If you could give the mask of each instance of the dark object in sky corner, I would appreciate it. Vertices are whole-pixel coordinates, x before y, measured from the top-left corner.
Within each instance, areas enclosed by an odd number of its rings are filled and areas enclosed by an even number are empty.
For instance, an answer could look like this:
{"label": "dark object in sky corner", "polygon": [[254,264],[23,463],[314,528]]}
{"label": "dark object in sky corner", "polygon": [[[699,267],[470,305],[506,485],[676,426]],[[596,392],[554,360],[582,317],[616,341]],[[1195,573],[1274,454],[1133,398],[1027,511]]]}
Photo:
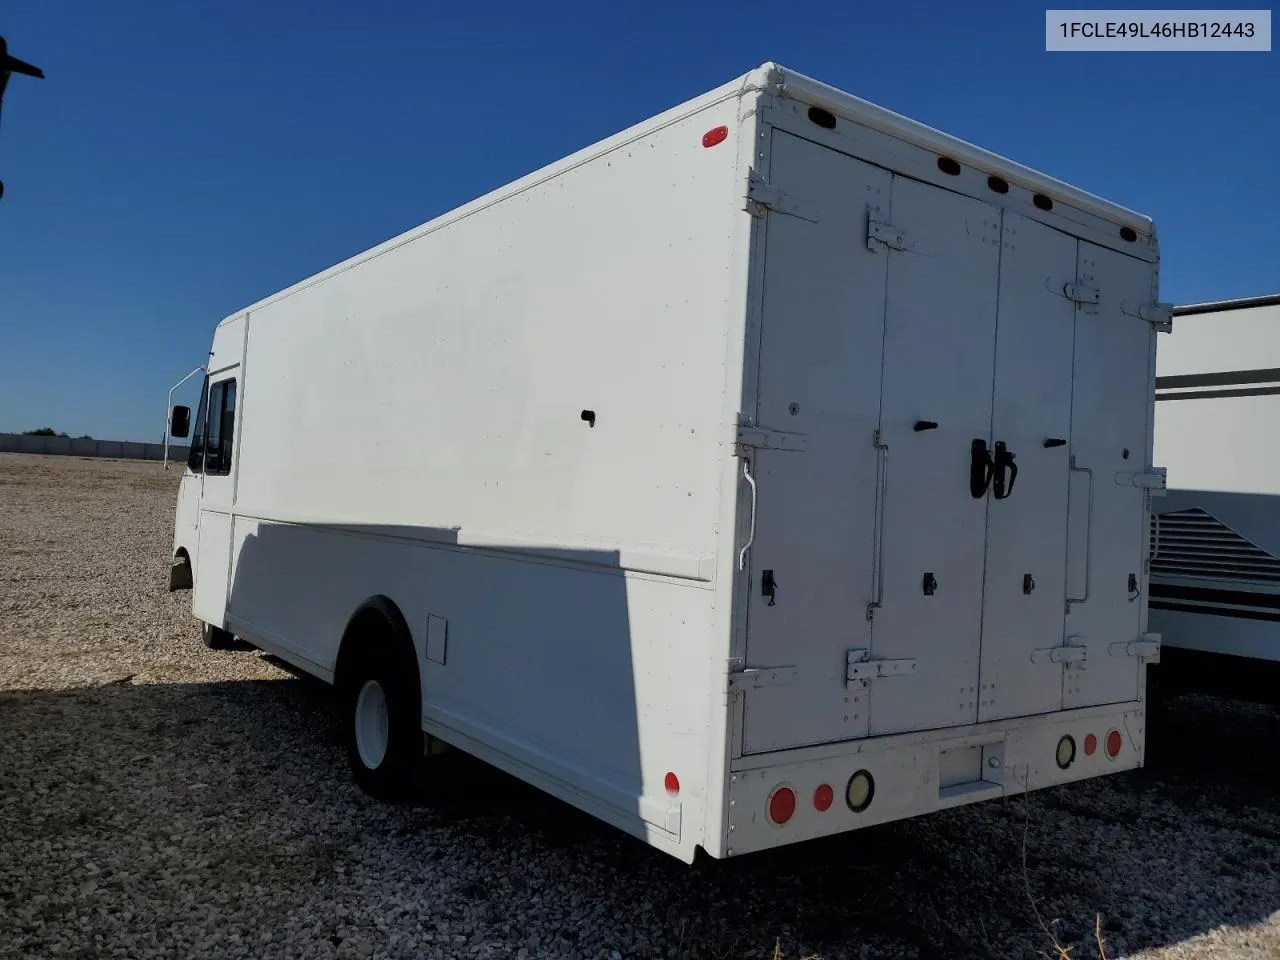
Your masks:
{"label": "dark object in sky corner", "polygon": [[9,55],[6,40],[0,35],[0,103],[2,103],[4,93],[11,75],[15,73],[41,79],[45,78],[44,72],[38,67],[30,63]]}
{"label": "dark object in sky corner", "polygon": [[[11,75],[19,74],[44,80],[45,75],[39,67],[25,61],[9,55],[6,40],[0,35],[0,107],[2,107],[4,93]],[[0,198],[2,198],[4,190],[3,182],[0,180]]]}

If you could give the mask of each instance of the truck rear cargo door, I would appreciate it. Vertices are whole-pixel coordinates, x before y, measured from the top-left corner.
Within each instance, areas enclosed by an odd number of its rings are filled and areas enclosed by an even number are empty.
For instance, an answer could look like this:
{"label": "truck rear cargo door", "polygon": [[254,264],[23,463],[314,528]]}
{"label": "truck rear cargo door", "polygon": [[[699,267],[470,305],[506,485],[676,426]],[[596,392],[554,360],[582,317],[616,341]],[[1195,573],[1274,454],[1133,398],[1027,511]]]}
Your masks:
{"label": "truck rear cargo door", "polygon": [[845,689],[844,651],[869,645],[868,602],[876,508],[877,450],[873,441],[879,404],[886,258],[869,250],[866,242],[867,204],[888,206],[889,173],[780,131],[773,132],[768,188],[802,216],[772,210],[766,215],[766,251],[755,425],[757,447],[746,462],[757,484],[757,534],[751,551],[746,671],[736,679],[745,685],[744,750],[749,753],[866,736],[868,714],[862,692]]}
{"label": "truck rear cargo door", "polygon": [[1067,636],[1087,650],[1087,658],[1079,669],[1067,669],[1063,706],[1069,708],[1127,701],[1136,698],[1142,664],[1135,655],[1134,642],[1140,638],[1143,610],[1144,563],[1149,549],[1147,523],[1148,489],[1142,485],[1151,472],[1149,435],[1153,403],[1154,327],[1134,314],[1155,299],[1151,264],[1080,240],[1077,250],[1076,276],[1099,295],[1097,305],[1079,304],[1076,316],[1071,442],[1075,470],[1072,474],[1069,528]]}
{"label": "truck rear cargo door", "polygon": [[1140,631],[1139,587],[1145,550],[1143,489],[1123,479],[1146,473],[1152,326],[1134,313],[1153,299],[1151,266],[1006,211],[1004,217],[992,439],[1015,459],[1017,479],[1001,498],[991,492],[984,589],[979,720],[995,720],[1133,699],[1137,696],[1138,660],[1129,652]]}
{"label": "truck rear cargo door", "polygon": [[741,436],[745,470],[756,485],[757,535],[750,552],[746,660],[731,682],[744,692],[743,751],[749,753],[1055,712],[1067,707],[1124,701],[1136,695],[1139,661],[1123,651],[1139,638],[1147,432],[1151,325],[1131,314],[1152,300],[1151,266],[971,197],[896,175],[774,129],[766,188],[765,262],[755,417]]}
{"label": "truck rear cargo door", "polygon": [[971,723],[977,719],[984,556],[988,500],[985,485],[970,487],[975,451],[989,457],[1000,238],[1000,211],[980,201],[897,176],[892,183],[891,227],[904,238],[900,248],[888,248],[887,310],[880,434],[885,467],[880,486],[882,529],[877,551],[876,602],[866,679],[859,682],[870,699],[870,733],[885,734]]}
{"label": "truck rear cargo door", "polygon": [[1064,648],[1068,491],[1071,460],[1071,413],[1076,303],[1066,297],[1062,288],[1076,277],[1077,239],[1007,210],[1003,215],[992,440],[1006,464],[1001,484],[990,492],[984,595],[978,719],[984,721],[1056,711],[1061,708],[1064,671],[1077,669],[1083,651]]}

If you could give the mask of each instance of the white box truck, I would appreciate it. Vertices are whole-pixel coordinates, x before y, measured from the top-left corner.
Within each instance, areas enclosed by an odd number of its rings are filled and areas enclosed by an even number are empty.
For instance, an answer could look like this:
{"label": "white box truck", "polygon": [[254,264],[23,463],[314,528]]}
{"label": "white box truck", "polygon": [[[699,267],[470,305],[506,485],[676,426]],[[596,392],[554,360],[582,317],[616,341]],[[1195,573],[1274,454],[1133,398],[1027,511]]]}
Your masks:
{"label": "white box truck", "polygon": [[1170,473],[1168,495],[1156,506],[1153,524],[1155,547],[1150,576],[1150,621],[1164,637],[1165,655],[1158,671],[1168,691],[1195,690],[1266,700],[1280,700],[1280,445],[1274,432],[1280,419],[1280,295],[1177,306],[1174,333],[1162,343],[1158,363],[1155,451]]}
{"label": "white box truck", "polygon": [[355,778],[377,797],[401,793],[428,736],[463,749],[679,857],[726,857],[1141,765],[1144,754],[1145,665],[1159,649],[1145,625],[1149,496],[1164,480],[1151,463],[1156,330],[1168,320],[1157,300],[1157,244],[1150,219],[771,63],[231,315],[218,325],[177,508],[172,586],[194,583],[192,606],[211,644],[236,635],[337,686]]}

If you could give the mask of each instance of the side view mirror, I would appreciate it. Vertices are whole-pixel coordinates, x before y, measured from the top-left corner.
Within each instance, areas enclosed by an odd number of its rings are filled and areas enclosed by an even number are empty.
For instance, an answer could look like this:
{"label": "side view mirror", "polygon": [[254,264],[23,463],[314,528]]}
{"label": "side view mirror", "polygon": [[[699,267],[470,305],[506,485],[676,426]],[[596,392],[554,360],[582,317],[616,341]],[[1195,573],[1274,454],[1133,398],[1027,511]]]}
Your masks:
{"label": "side view mirror", "polygon": [[182,405],[175,405],[172,410],[170,436],[177,438],[187,438],[190,431],[190,418],[191,412],[189,407]]}

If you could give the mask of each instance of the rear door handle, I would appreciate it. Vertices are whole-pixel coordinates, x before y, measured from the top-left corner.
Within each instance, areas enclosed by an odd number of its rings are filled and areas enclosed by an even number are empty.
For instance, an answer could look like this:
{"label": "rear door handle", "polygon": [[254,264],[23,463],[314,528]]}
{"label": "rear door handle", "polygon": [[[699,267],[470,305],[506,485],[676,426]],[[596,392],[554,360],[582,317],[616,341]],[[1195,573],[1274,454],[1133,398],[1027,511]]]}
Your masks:
{"label": "rear door handle", "polygon": [[977,438],[972,441],[971,450],[970,481],[970,488],[971,496],[975,499],[980,499],[985,496],[994,474],[994,464],[985,439]]}
{"label": "rear door handle", "polygon": [[993,480],[992,487],[994,499],[1007,499],[1012,493],[1018,472],[1018,468],[1015,462],[1015,456],[1007,447],[1004,441],[997,441],[995,445],[995,453],[993,463]]}

